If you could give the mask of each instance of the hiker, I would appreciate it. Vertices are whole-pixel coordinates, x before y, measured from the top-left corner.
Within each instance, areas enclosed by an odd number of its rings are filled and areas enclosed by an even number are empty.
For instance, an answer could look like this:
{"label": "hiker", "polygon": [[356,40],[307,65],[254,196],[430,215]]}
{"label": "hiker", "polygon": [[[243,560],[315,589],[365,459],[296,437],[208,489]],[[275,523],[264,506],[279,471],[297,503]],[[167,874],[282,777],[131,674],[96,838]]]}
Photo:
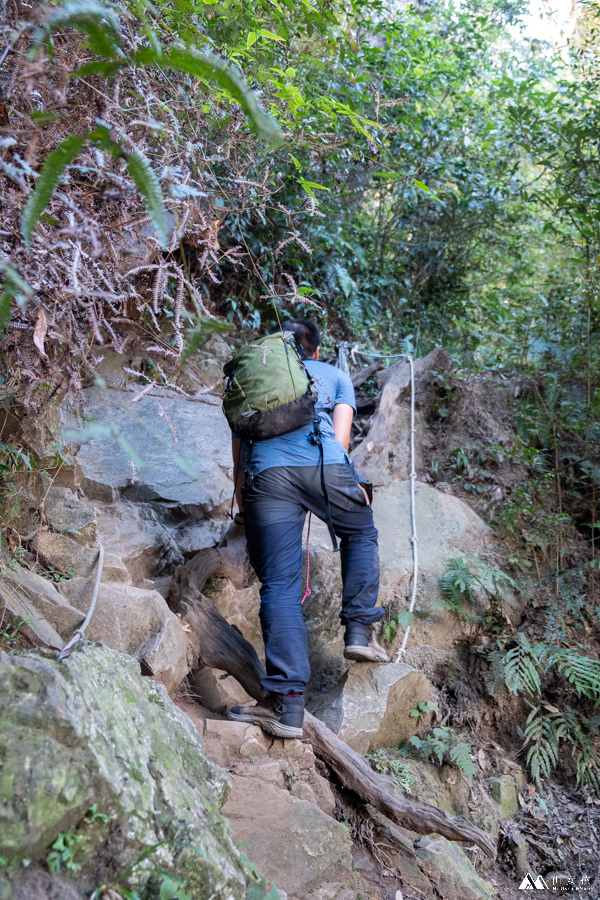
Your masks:
{"label": "hiker", "polygon": [[[341,620],[345,627],[345,658],[358,661],[387,662],[388,657],[372,635],[372,627],[385,613],[376,604],[379,585],[379,562],[377,536],[367,490],[361,484],[348,454],[352,420],[356,411],[354,389],[350,376],[333,366],[319,361],[320,336],[318,326],[309,320],[288,320],[281,325],[281,337],[287,335],[319,394],[306,425],[268,439],[249,442],[233,433],[232,446],[238,513],[235,520],[245,526],[250,561],[262,585],[260,615],[266,658],[266,675],[260,683],[269,696],[254,707],[232,707],[229,719],[257,724],[267,731],[281,737],[302,737],[305,693],[310,674],[306,631],[301,604],[302,563],[302,534],[307,511],[328,522],[333,540],[339,537],[343,584]],[[263,371],[257,361],[258,378]]]}

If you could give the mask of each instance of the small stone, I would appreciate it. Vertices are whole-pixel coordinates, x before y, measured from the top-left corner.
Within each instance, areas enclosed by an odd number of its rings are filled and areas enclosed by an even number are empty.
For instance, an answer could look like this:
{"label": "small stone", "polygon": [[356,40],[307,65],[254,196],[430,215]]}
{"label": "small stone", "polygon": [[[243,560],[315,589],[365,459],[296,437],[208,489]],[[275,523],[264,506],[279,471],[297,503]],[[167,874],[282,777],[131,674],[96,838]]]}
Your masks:
{"label": "small stone", "polygon": [[[33,608],[35,614],[42,616],[51,627],[62,639],[69,639],[82,622],[85,615],[65,598],[52,582],[29,570],[22,568],[15,570],[6,567],[0,580],[0,590],[5,585],[5,592],[22,597],[27,604]],[[47,636],[51,636],[49,631]]]}
{"label": "small stone", "polygon": [[493,799],[498,803],[506,817],[512,819],[517,814],[519,807],[515,782],[511,775],[502,775],[490,780],[490,788]]}
{"label": "small stone", "polygon": [[250,697],[235,678],[227,675],[224,671],[205,666],[194,673],[192,680],[194,691],[200,703],[208,709],[221,715],[226,715],[231,708],[236,705],[246,706],[253,705],[255,701]]}
{"label": "small stone", "polygon": [[511,775],[514,779],[518,789],[522,790],[525,786],[526,782],[526,776],[522,768],[519,764],[508,758],[501,758],[498,764],[498,768],[501,774],[506,774]]}
{"label": "small stone", "polygon": [[235,769],[235,774],[242,777],[252,778],[267,783],[275,784],[281,787],[285,787],[284,777],[280,767],[277,761],[271,760],[263,757],[260,759],[240,763]]}
{"label": "small stone", "polygon": [[490,883],[481,878],[461,848],[442,837],[424,837],[415,842],[421,870],[431,881],[440,895],[444,897],[450,897],[454,900],[497,900],[497,891]]}
{"label": "small stone", "polygon": [[[189,672],[187,640],[180,621],[169,609],[164,599],[157,591],[138,588],[128,584],[104,583],[100,584],[94,613],[86,633],[86,639],[99,642],[118,651],[126,653],[145,663],[147,674],[164,683],[171,695]],[[93,591],[93,579],[75,577],[60,584],[61,590],[69,599],[72,605],[85,615],[88,611]]]}
{"label": "small stone", "polygon": [[45,515],[48,522],[54,531],[66,534],[82,545],[92,547],[95,541],[97,532],[95,511],[68,488],[53,486],[48,491],[45,506]]}
{"label": "small stone", "polygon": [[[34,541],[32,546],[36,551],[41,563],[61,575],[78,576],[84,578],[95,577],[98,563],[98,549],[84,546],[72,538],[66,535],[47,531],[40,531]],[[102,582],[115,581],[121,583],[130,583],[131,579],[127,570],[120,558],[110,553],[105,553],[102,574]]]}
{"label": "small stone", "polygon": [[262,755],[264,754],[264,748],[255,738],[251,738],[245,741],[239,749],[239,755],[243,758],[250,758]]}

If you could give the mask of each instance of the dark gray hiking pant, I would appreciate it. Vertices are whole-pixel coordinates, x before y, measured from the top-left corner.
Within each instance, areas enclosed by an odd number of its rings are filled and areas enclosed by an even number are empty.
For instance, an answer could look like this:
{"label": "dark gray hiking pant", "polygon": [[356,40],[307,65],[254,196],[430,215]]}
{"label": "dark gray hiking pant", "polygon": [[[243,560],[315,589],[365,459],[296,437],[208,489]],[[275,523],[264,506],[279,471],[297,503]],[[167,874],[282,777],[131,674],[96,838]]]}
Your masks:
{"label": "dark gray hiking pant", "polygon": [[[302,531],[308,510],[325,521],[325,502],[321,485],[320,466],[269,467],[243,486],[245,524],[250,561],[262,585],[260,617],[265,645],[267,675],[262,682],[263,689],[276,693],[305,692],[310,675],[306,633],[301,604],[302,582]],[[344,625],[355,621],[367,626],[379,620],[384,614],[383,608],[375,608],[379,585],[379,561],[376,530],[371,509],[358,485],[353,466],[344,463],[324,466],[334,528],[339,539],[343,585],[340,619]]]}

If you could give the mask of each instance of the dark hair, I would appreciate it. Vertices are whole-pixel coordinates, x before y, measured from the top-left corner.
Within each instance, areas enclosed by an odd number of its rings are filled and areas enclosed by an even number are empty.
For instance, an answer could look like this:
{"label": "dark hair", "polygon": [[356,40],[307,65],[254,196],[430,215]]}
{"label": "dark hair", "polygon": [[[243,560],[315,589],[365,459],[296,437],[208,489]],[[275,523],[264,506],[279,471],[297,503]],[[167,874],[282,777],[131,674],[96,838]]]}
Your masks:
{"label": "dark hair", "polygon": [[[316,350],[320,344],[320,334],[318,326],[313,322],[307,319],[290,319],[282,322],[281,327],[283,331],[292,332],[299,347],[307,357],[312,357]],[[271,333],[278,332],[281,326],[277,325],[271,329]]]}

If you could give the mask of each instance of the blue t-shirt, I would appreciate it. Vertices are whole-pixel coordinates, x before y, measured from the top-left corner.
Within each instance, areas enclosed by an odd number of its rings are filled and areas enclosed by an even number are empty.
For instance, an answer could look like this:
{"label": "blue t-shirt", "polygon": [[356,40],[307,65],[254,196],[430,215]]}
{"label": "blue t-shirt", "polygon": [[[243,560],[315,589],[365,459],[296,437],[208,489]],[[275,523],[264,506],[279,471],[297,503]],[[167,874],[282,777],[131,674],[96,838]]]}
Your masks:
{"label": "blue t-shirt", "polygon": [[[313,379],[318,392],[318,400],[315,408],[319,415],[323,449],[324,465],[347,462],[349,458],[343,446],[335,437],[331,415],[335,405],[339,403],[350,405],[356,413],[354,387],[349,376],[341,370],[329,364],[312,359],[307,359],[303,362]],[[254,442],[252,446],[251,463],[252,476],[255,476],[266,469],[278,466],[314,466],[320,463],[319,447],[311,442],[310,437],[314,425],[311,424],[283,435],[266,440]],[[244,469],[246,468],[248,448],[244,441],[242,447]]]}

